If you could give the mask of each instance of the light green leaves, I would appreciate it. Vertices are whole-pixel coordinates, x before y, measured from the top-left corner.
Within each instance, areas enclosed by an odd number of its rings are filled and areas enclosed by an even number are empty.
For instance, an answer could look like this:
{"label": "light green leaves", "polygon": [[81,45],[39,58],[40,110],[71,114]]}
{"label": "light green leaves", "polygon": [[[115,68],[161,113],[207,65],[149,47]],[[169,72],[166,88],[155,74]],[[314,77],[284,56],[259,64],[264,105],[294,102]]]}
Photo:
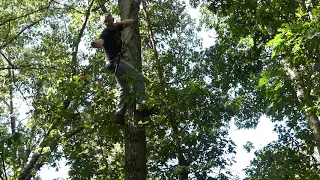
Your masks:
{"label": "light green leaves", "polygon": [[257,87],[260,88],[268,83],[268,82],[270,78],[266,76],[263,77],[259,79],[259,83]]}

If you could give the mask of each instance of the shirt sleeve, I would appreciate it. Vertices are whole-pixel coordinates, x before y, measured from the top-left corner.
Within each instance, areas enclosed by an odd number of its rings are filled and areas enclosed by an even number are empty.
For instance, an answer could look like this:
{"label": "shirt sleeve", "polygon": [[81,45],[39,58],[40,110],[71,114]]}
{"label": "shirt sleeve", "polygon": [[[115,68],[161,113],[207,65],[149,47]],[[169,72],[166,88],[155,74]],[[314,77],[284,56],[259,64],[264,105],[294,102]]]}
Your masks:
{"label": "shirt sleeve", "polygon": [[119,31],[123,31],[124,28],[123,25],[119,25],[118,28]]}
{"label": "shirt sleeve", "polygon": [[100,35],[99,39],[105,39],[107,35],[107,32],[105,31],[103,31]]}

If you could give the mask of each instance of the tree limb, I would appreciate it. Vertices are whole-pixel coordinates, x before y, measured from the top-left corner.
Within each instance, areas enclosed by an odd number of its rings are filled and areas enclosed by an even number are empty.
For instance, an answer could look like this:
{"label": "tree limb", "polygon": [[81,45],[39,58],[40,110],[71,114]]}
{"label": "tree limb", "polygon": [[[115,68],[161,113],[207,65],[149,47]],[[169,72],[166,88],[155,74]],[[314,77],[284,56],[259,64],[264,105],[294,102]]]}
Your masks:
{"label": "tree limb", "polygon": [[[68,8],[68,10],[72,9],[73,10],[80,14],[84,14],[86,13],[82,12],[71,6],[66,4],[63,4],[54,0],[52,1],[60,5],[62,5],[67,8]],[[63,9],[61,8],[56,8],[59,9]]]}
{"label": "tree limb", "polygon": [[11,61],[0,51],[0,53],[5,59],[9,65],[13,68],[15,67]]}
{"label": "tree limb", "polygon": [[[31,175],[29,175],[31,171],[35,166],[38,163],[42,163],[38,161],[42,154],[44,148],[46,144],[45,141],[49,135],[52,130],[53,130],[55,126],[53,124],[51,127],[41,141],[40,140],[39,147],[39,152],[35,152],[27,164],[24,168],[19,177],[18,180],[24,180]],[[75,75],[76,71],[77,58],[76,58],[80,41],[87,24],[89,16],[90,16],[90,11],[93,4],[94,0],[92,0],[91,4],[90,4],[88,9],[86,13],[86,17],[85,22],[84,22],[75,42],[73,46],[72,59],[72,74]],[[82,126],[81,130],[78,130],[72,133],[71,132],[71,136],[79,132],[84,128]]]}
{"label": "tree limb", "polygon": [[27,26],[23,28],[20,32],[6,43],[5,43],[0,47],[0,51],[5,48],[5,47],[16,39],[26,30],[32,27],[38,23],[45,18],[42,18],[38,20],[33,22]]}
{"label": "tree limb", "polygon": [[44,7],[42,7],[34,11],[24,14],[20,16],[15,17],[11,19],[6,20],[0,23],[0,27],[1,26],[9,22],[17,20],[17,19],[25,17],[36,13],[49,8],[52,2],[51,0],[48,5]]}
{"label": "tree limb", "polygon": [[44,148],[46,144],[46,139],[49,135],[50,133],[54,128],[54,126],[52,124],[48,131],[45,135],[40,142],[38,148],[39,146],[39,151],[34,153],[27,164],[26,165],[21,173],[18,178],[18,180],[25,180],[28,176],[31,171],[39,159]]}
{"label": "tree limb", "polygon": [[108,13],[108,11],[106,7],[103,3],[102,0],[98,0],[98,3],[103,13]]}
{"label": "tree limb", "polygon": [[[31,172],[34,168],[38,170],[40,170],[40,169],[44,164],[43,160],[41,160],[39,161],[40,156],[41,157],[43,149],[45,146],[45,140],[49,135],[51,131],[52,129],[53,131],[53,125],[51,129],[49,129],[49,130],[45,137],[44,137],[40,143],[39,147],[41,147],[40,151],[39,153],[35,152],[35,153],[32,157],[29,162],[25,167],[23,171],[20,175],[18,179],[18,180],[22,180],[31,179],[32,175]],[[75,135],[79,133],[86,128],[83,127],[85,126],[82,126],[77,129],[66,134],[65,137],[66,139],[70,138]],[[59,141],[57,141],[56,144],[57,145]]]}
{"label": "tree limb", "polygon": [[7,180],[8,179],[7,176],[6,171],[5,164],[3,156],[3,154],[1,151],[2,164],[4,172],[5,178]]}
{"label": "tree limb", "polygon": [[145,1],[143,1],[143,8],[146,18],[147,25],[149,32],[149,38],[151,42],[153,51],[154,57],[156,61],[156,65],[158,73],[160,84],[160,86],[163,86],[164,84],[163,76],[163,72],[160,61],[159,56],[159,54],[157,48],[157,44],[155,38],[155,36],[152,29],[151,22],[151,21],[148,15],[147,11],[147,7]]}
{"label": "tree limb", "polygon": [[49,69],[62,71],[66,72],[70,72],[65,69],[60,69],[55,66],[45,66],[33,67],[35,66],[42,65],[40,64],[26,64],[28,65],[23,65],[8,67],[0,67],[0,70],[14,69],[16,70],[20,69],[27,70],[40,70]]}
{"label": "tree limb", "polygon": [[89,8],[87,10],[85,20],[80,31],[74,44],[73,45],[71,65],[72,65],[71,69],[72,73],[72,76],[76,75],[77,60],[77,56],[79,45],[85,29],[90,15],[90,11],[93,5],[94,0],[92,0],[90,6],[89,4]]}
{"label": "tree limb", "polygon": [[9,27],[7,32],[5,38],[3,38],[3,40],[2,44],[4,44],[6,39],[7,39],[9,35],[11,30],[11,25],[9,21]]}

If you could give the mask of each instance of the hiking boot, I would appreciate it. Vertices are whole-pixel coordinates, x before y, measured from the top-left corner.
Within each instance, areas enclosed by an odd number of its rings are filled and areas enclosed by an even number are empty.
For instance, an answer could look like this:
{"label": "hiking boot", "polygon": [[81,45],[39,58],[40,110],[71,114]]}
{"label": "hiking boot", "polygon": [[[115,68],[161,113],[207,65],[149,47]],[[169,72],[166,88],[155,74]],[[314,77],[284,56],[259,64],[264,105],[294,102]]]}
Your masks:
{"label": "hiking boot", "polygon": [[125,124],[124,115],[119,114],[115,114],[115,123],[117,124],[124,125]]}

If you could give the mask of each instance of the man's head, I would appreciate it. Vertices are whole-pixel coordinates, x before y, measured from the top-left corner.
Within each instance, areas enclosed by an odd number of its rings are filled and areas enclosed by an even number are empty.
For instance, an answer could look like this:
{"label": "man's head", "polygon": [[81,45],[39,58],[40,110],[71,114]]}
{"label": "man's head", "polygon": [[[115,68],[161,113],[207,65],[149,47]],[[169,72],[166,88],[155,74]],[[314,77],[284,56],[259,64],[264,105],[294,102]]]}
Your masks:
{"label": "man's head", "polygon": [[114,20],[113,16],[109,13],[105,13],[104,16],[104,23],[105,23],[107,27],[112,27],[113,25]]}

